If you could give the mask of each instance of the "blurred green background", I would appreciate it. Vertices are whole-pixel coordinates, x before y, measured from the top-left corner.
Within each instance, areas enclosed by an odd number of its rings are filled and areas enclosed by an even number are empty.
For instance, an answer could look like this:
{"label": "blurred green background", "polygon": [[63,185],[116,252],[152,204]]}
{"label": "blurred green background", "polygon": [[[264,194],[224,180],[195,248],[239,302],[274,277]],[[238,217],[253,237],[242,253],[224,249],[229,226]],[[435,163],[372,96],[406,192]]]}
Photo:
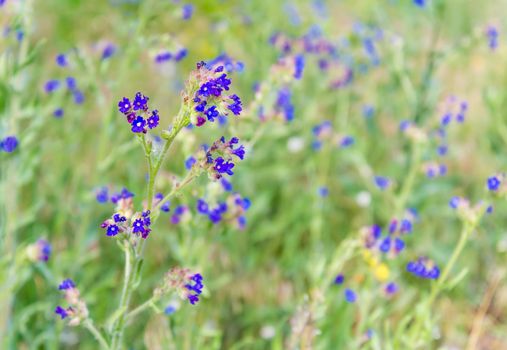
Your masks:
{"label": "blurred green background", "polygon": [[[0,9],[0,25],[5,29],[0,44],[0,137],[15,134],[21,143],[15,153],[0,152],[1,175],[0,220],[1,243],[0,268],[0,348],[5,349],[95,349],[99,347],[85,330],[66,326],[52,312],[62,299],[56,287],[64,277],[75,280],[98,326],[105,322],[118,304],[123,268],[123,254],[98,226],[115,210],[111,204],[98,204],[94,195],[100,186],[131,189],[139,206],[146,191],[144,155],[116,108],[117,100],[141,90],[160,111],[162,126],[167,127],[179,108],[181,87],[197,61],[210,60],[222,53],[244,63],[244,72],[232,74],[233,88],[247,108],[255,99],[254,84],[269,82],[281,51],[268,42],[274,33],[282,33],[293,40],[318,29],[322,38],[337,45],[347,42],[339,57],[353,57],[354,80],[341,90],[329,88],[329,74],[318,69],[318,57],[307,54],[303,78],[290,84],[296,116],[292,122],[260,121],[251,109],[225,126],[211,125],[180,134],[165,163],[156,190],[167,192],[172,174],[184,175],[184,160],[203,143],[209,143],[221,136],[237,136],[249,145],[246,160],[237,166],[231,181],[237,191],[252,200],[243,232],[223,224],[215,225],[195,214],[195,200],[204,194],[209,180],[203,177],[170,205],[188,204],[194,213],[189,223],[170,225],[169,215],[161,216],[150,236],[142,283],[134,296],[134,305],[144,302],[171,266],[189,266],[202,273],[206,283],[205,297],[195,308],[183,302],[174,314],[147,312],[127,328],[125,336],[130,349],[407,349],[405,316],[415,310],[425,315],[427,332],[421,349],[507,349],[507,313],[505,203],[501,198],[491,199],[485,185],[487,177],[505,169],[507,136],[506,51],[502,29],[507,1],[430,1],[421,8],[411,1],[210,1],[195,1],[191,20],[181,19],[182,2],[155,0],[135,1],[7,1]],[[400,120],[415,120],[425,131],[438,128],[446,97],[453,95],[468,102],[466,122],[448,127],[447,176],[429,179],[419,170],[405,205],[418,210],[419,218],[403,252],[395,259],[383,259],[390,277],[382,278],[357,246],[361,227],[376,224],[386,226],[395,214],[394,206],[411,168],[411,144],[399,131]],[[444,291],[431,308],[425,309],[423,301],[432,284],[404,272],[408,261],[425,254],[444,267],[458,239],[461,224],[447,204],[454,195],[494,204],[494,212],[483,219],[452,271],[455,277],[466,268],[466,274],[452,289]],[[319,151],[312,149],[312,127],[328,119],[338,133],[354,136],[355,144],[348,148],[325,146]],[[86,100],[77,106],[67,92],[44,93],[45,81],[74,76]],[[26,247],[44,236],[54,247],[48,263],[29,263],[23,258]],[[381,64],[370,66],[358,28],[383,34],[376,44]],[[184,46],[189,54],[181,61],[157,65],[152,58],[163,49],[174,51]],[[359,298],[352,304],[345,301],[342,287],[332,284],[337,273],[342,273]],[[485,32],[490,24],[500,31],[499,48],[490,50]],[[374,186],[374,175],[388,176],[394,184],[384,192]],[[394,297],[385,297],[382,288],[387,281],[396,281],[400,290]],[[112,58],[101,60],[102,49],[109,42],[117,48]],[[54,56],[66,52],[70,66],[57,67]],[[434,143],[425,144],[423,159],[434,159]],[[363,116],[364,105],[374,106],[374,116]],[[62,119],[52,116],[56,107],[65,109]],[[327,197],[317,195],[323,185],[330,191]],[[21,42],[15,38],[16,29],[25,33]],[[289,145],[302,144],[299,151]]]}

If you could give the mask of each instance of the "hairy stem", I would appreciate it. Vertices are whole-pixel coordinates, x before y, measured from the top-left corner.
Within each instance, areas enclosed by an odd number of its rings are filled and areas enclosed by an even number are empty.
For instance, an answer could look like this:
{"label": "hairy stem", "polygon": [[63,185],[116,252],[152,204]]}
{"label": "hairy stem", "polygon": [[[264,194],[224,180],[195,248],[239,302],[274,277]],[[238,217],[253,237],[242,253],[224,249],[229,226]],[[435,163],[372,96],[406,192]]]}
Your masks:
{"label": "hairy stem", "polygon": [[99,343],[101,347],[102,348],[107,350],[111,349],[110,348],[107,342],[100,332],[99,332],[90,319],[89,319],[84,322],[85,329],[86,327],[94,337]]}

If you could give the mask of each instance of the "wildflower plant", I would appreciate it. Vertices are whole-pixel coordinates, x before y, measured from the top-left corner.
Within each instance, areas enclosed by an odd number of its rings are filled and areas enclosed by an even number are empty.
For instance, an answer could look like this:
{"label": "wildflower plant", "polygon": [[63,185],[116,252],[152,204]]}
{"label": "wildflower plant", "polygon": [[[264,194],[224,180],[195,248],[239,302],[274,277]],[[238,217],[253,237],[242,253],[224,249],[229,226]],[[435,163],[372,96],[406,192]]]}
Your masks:
{"label": "wildflower plant", "polygon": [[[164,142],[160,151],[153,147],[153,136],[160,124],[168,121],[155,109],[150,109],[150,98],[138,91],[133,98],[123,97],[118,103],[118,110],[124,117],[131,131],[140,143],[147,161],[148,172],[146,201],[141,209],[135,208],[132,193],[125,189],[118,194],[112,194],[111,201],[116,205],[114,214],[100,225],[106,236],[116,240],[125,254],[125,265],[124,278],[120,301],[118,308],[108,330],[110,342],[94,327],[85,304],[81,299],[73,281],[69,279],[64,281],[58,288],[65,291],[65,296],[69,304],[67,308],[58,306],[55,312],[63,319],[69,319],[69,325],[77,325],[84,322],[104,348],[115,349],[122,348],[123,335],[127,322],[146,308],[160,299],[164,294],[175,293],[187,299],[191,305],[196,305],[204,287],[203,278],[200,273],[189,274],[187,269],[172,269],[165,278],[161,286],[156,288],[152,298],[135,309],[131,310],[131,295],[141,282],[145,248],[154,224],[169,201],[191,183],[201,173],[206,172],[211,180],[216,181],[226,175],[232,176],[236,162],[244,159],[245,150],[236,136],[228,140],[223,137],[201,152],[183,180],[179,182],[166,194],[155,194],[155,184],[161,168],[172,143],[181,130],[191,124],[202,127],[207,121],[212,122],[220,115],[232,114],[238,116],[242,110],[240,97],[229,93],[231,82],[222,66],[210,69],[204,62],[200,62],[190,76],[182,95],[182,104],[179,112],[168,128],[160,133]],[[107,201],[107,190],[102,189],[96,198],[102,202]],[[176,207],[174,211],[176,215],[181,215],[182,211]]]}

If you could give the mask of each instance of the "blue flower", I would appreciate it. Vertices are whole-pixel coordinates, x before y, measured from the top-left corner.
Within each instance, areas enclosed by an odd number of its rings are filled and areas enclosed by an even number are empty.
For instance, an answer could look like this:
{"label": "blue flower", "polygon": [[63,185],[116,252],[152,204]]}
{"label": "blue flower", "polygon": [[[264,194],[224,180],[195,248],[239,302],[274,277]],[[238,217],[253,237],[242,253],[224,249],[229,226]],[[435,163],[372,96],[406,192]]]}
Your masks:
{"label": "blue flower", "polygon": [[130,111],[131,107],[131,103],[129,99],[125,97],[123,99],[118,102],[118,107],[120,112],[124,114],[126,114]]}
{"label": "blue flower", "polygon": [[71,279],[65,279],[59,286],[58,290],[67,290],[75,288],[75,284],[74,283]]}
{"label": "blue flower", "polygon": [[234,174],[232,170],[234,168],[235,164],[229,161],[225,161],[222,157],[219,157],[215,159],[214,169],[220,174],[225,174],[232,175]]}
{"label": "blue flower", "polygon": [[199,199],[197,203],[197,211],[202,214],[208,214],[209,210],[209,206],[208,205],[203,199]]}
{"label": "blue flower", "polygon": [[344,292],[345,298],[346,301],[350,303],[354,303],[356,301],[357,297],[355,292],[351,289],[347,288]]}
{"label": "blue flower", "polygon": [[63,67],[67,66],[68,64],[68,62],[66,56],[64,54],[61,54],[57,55],[55,60],[58,66]]}
{"label": "blue flower", "polygon": [[426,4],[426,0],[413,0],[413,2],[416,6],[420,7],[424,7]]}
{"label": "blue flower", "polygon": [[189,283],[185,285],[185,287],[189,292],[187,296],[189,303],[193,305],[199,301],[199,295],[203,294],[202,293],[202,290],[204,286],[203,282],[203,278],[201,274],[197,273],[193,275],[189,278]]}
{"label": "blue flower", "polygon": [[59,118],[63,117],[64,113],[64,110],[61,108],[57,108],[59,109],[54,110],[53,115],[54,117]]}
{"label": "blue flower", "polygon": [[379,189],[384,190],[390,185],[390,181],[387,177],[379,176],[375,176],[374,181],[375,184]]}
{"label": "blue flower", "polygon": [[192,4],[184,4],[182,7],[182,18],[183,20],[187,20],[191,19],[193,13],[194,7]]}
{"label": "blue flower", "polygon": [[487,186],[490,191],[497,191],[499,188],[501,184],[501,180],[496,176],[492,176],[487,179]]}
{"label": "blue flower", "polygon": [[137,92],[134,99],[133,104],[133,109],[134,111],[139,110],[147,110],[148,108],[148,102],[149,98],[143,95],[139,92]]}
{"label": "blue flower", "polygon": [[146,121],[141,116],[137,116],[132,123],[132,126],[131,131],[135,133],[142,133],[146,132],[145,125],[146,125]]}
{"label": "blue flower", "polygon": [[152,129],[158,126],[159,122],[159,118],[158,111],[153,109],[152,114],[148,119],[147,122],[149,128]]}
{"label": "blue flower", "polygon": [[8,153],[10,153],[17,149],[18,143],[18,139],[14,136],[8,136],[4,138],[4,139],[0,141],[0,149]]}
{"label": "blue flower", "polygon": [[108,188],[106,187],[102,187],[101,189],[97,191],[96,196],[96,198],[97,202],[102,203],[106,203],[109,199],[108,192]]}
{"label": "blue flower", "polygon": [[304,56],[300,54],[295,56],[295,67],[294,78],[299,80],[302,77],[305,64],[305,60]]}
{"label": "blue flower", "polygon": [[344,275],[343,274],[339,274],[335,277],[334,282],[335,284],[339,285],[343,284],[343,283],[345,279]]}
{"label": "blue flower", "polygon": [[57,306],[55,309],[55,313],[59,315],[61,318],[62,319],[66,319],[64,318],[68,317],[68,313],[66,309],[62,308],[61,306]]}
{"label": "blue flower", "polygon": [[54,79],[52,80],[48,80],[44,86],[44,90],[48,93],[51,93],[55,91],[60,87],[60,83],[58,80]]}
{"label": "blue flower", "polygon": [[109,45],[106,45],[102,52],[101,59],[104,60],[105,60],[111,57],[115,54],[116,50],[116,49],[115,45],[111,44],[107,44]]}
{"label": "blue flower", "polygon": [[428,259],[424,257],[419,257],[416,261],[412,261],[407,264],[406,268],[408,272],[420,278],[425,279],[438,279],[440,274],[440,270],[437,265],[436,265]]}
{"label": "blue flower", "polygon": [[168,51],[165,51],[160,53],[155,56],[155,62],[158,63],[162,63],[168,61],[172,58],[172,54]]}
{"label": "blue flower", "polygon": [[113,224],[112,224],[107,227],[106,235],[109,236],[113,236],[117,235],[119,231],[119,227],[117,225]]}
{"label": "blue flower", "polygon": [[76,79],[74,77],[70,76],[68,78],[67,76],[65,80],[67,88],[67,89],[71,91],[74,91],[77,87]]}

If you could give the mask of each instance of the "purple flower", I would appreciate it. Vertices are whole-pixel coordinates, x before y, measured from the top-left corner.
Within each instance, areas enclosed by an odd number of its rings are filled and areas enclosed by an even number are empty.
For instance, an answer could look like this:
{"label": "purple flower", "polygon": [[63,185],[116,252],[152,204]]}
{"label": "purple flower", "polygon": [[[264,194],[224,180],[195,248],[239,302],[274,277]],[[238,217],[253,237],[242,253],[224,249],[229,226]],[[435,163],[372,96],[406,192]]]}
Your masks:
{"label": "purple flower", "polygon": [[146,125],[146,121],[141,116],[137,116],[135,120],[132,122],[132,126],[131,131],[135,133],[139,133],[146,132],[145,125]]}
{"label": "purple flower", "polygon": [[57,306],[55,310],[55,313],[59,315],[61,318],[62,319],[66,319],[64,318],[68,317],[68,313],[67,310],[66,310],[60,306]]}
{"label": "purple flower", "polygon": [[97,202],[102,203],[106,203],[109,199],[108,192],[108,188],[106,187],[102,187],[101,189],[97,191],[96,196],[96,198]]}
{"label": "purple flower", "polygon": [[302,77],[305,64],[305,60],[304,56],[300,54],[300,55],[295,56],[295,67],[294,78],[299,80]]}
{"label": "purple flower", "polygon": [[168,61],[172,58],[172,54],[170,52],[166,51],[160,53],[155,56],[155,62],[158,63],[162,63]]}
{"label": "purple flower", "polygon": [[59,118],[63,117],[64,113],[64,110],[61,108],[56,109],[53,113],[53,115],[55,118]]}
{"label": "purple flower", "polygon": [[123,99],[118,102],[119,111],[124,114],[126,114],[130,111],[131,107],[131,103],[129,99],[125,97]]}
{"label": "purple flower", "polygon": [[75,288],[75,284],[74,283],[71,279],[65,279],[59,286],[58,290],[67,290]]}
{"label": "purple flower", "polygon": [[407,264],[406,268],[408,272],[420,278],[425,279],[438,279],[440,274],[440,270],[437,265],[436,265],[427,258],[425,257],[419,257],[416,261],[412,261]]}
{"label": "purple flower", "polygon": [[235,164],[229,161],[225,161],[222,157],[219,157],[215,159],[215,163],[214,168],[219,174],[224,174],[233,175],[233,173],[232,169],[234,168]]}
{"label": "purple flower", "polygon": [[74,77],[70,76],[68,77],[66,77],[65,81],[67,89],[71,91],[74,91],[77,87],[76,79]]}
{"label": "purple flower", "polygon": [[139,110],[147,110],[148,108],[148,102],[149,98],[143,95],[139,92],[137,92],[134,99],[133,104],[133,109],[134,111]]}
{"label": "purple flower", "polygon": [[10,153],[17,149],[18,143],[18,141],[16,137],[14,136],[8,136],[1,140],[0,143],[0,149],[8,153]]}
{"label": "purple flower", "polygon": [[109,236],[115,236],[119,233],[119,229],[117,225],[113,224],[107,227],[106,235]]}
{"label": "purple flower", "polygon": [[54,79],[53,80],[49,80],[45,83],[44,88],[44,89],[46,92],[47,93],[51,93],[55,91],[60,87],[60,83],[58,80]]}
{"label": "purple flower", "polygon": [[82,91],[75,89],[77,90],[72,91],[74,102],[76,104],[81,104],[83,103],[85,99],[84,95]]}
{"label": "purple flower", "polygon": [[346,301],[350,303],[354,303],[356,301],[357,297],[355,292],[351,289],[347,288],[344,292],[345,298]]}
{"label": "purple flower", "polygon": [[180,61],[187,56],[188,52],[188,50],[184,48],[183,48],[176,52],[176,53],[174,57],[175,61],[178,62]]}
{"label": "purple flower", "polygon": [[194,7],[192,4],[184,4],[182,7],[182,18],[183,20],[187,20],[191,19],[193,13]]}
{"label": "purple flower", "polygon": [[496,191],[500,188],[501,182],[501,180],[496,176],[492,176],[487,179],[487,186],[490,191]]}
{"label": "purple flower", "polygon": [[190,170],[195,163],[196,163],[196,159],[192,156],[191,156],[185,160],[185,168],[188,170]]}
{"label": "purple flower", "polygon": [[55,60],[58,66],[63,67],[67,66],[68,64],[68,62],[66,56],[64,54],[61,54],[57,55]]}
{"label": "purple flower", "polygon": [[147,122],[149,128],[152,129],[158,126],[159,122],[159,118],[158,111],[153,109],[152,114],[148,119]]}
{"label": "purple flower", "polygon": [[208,205],[203,199],[199,199],[197,203],[197,211],[202,214],[208,214],[209,209]]}
{"label": "purple flower", "polygon": [[116,50],[116,49],[115,45],[111,44],[107,44],[104,48],[102,52],[101,59],[104,60],[105,60],[111,57],[115,54]]}
{"label": "purple flower", "polygon": [[343,284],[343,283],[345,279],[344,275],[343,274],[339,274],[335,277],[334,282],[335,284],[339,285]]}
{"label": "purple flower", "polygon": [[390,185],[390,181],[388,178],[380,176],[375,176],[374,181],[375,184],[379,189],[384,190]]}

